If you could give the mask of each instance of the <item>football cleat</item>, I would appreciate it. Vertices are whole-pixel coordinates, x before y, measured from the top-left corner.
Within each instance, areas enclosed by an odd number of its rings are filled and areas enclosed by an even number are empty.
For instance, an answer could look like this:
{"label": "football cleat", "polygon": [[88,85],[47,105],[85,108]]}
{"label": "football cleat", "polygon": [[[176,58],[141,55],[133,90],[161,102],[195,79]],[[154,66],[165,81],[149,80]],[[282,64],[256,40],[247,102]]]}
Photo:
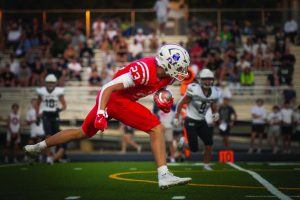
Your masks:
{"label": "football cleat", "polygon": [[31,158],[36,158],[39,154],[41,152],[37,147],[36,145],[26,145],[23,149],[25,153],[25,155]]}
{"label": "football cleat", "polygon": [[164,190],[177,185],[185,185],[191,182],[192,179],[190,178],[182,178],[175,176],[170,172],[167,172],[159,176],[159,188],[163,190]]}

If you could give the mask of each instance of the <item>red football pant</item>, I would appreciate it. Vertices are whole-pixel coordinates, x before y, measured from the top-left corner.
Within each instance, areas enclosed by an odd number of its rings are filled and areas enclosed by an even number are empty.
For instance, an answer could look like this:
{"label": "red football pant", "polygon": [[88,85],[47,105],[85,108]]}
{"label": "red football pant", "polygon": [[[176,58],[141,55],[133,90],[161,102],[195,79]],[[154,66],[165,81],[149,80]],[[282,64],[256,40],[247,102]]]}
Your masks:
{"label": "red football pant", "polygon": [[[118,93],[114,92],[110,97],[107,106],[107,113],[109,118],[113,118],[131,127],[147,132],[156,126],[160,124],[159,119],[148,109],[144,106],[137,102],[133,101],[118,94]],[[96,99],[96,103],[94,107],[90,111],[86,117],[82,125],[82,129],[85,134],[89,137],[94,135],[99,131],[94,126],[95,119],[98,108],[98,101],[100,93],[99,91]]]}

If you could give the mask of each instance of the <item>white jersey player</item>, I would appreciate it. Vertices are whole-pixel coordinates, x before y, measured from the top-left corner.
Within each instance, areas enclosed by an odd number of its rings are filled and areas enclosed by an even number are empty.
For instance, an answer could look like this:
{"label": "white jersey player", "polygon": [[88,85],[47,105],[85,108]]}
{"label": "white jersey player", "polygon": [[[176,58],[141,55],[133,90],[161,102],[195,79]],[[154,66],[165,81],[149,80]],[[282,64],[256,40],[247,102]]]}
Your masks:
{"label": "white jersey player", "polygon": [[210,166],[208,165],[210,160],[213,142],[212,137],[212,131],[213,129],[208,126],[205,118],[208,110],[210,107],[212,112],[211,117],[213,121],[218,121],[219,117],[217,105],[217,102],[220,95],[218,89],[213,86],[214,74],[208,69],[204,69],[197,75],[196,79],[199,83],[192,83],[188,85],[187,91],[185,95],[180,99],[177,105],[175,118],[174,123],[177,124],[181,110],[184,104],[187,104],[186,118],[184,124],[187,133],[189,146],[191,151],[196,152],[199,150],[198,143],[198,138],[199,136],[205,145],[204,160],[204,170],[212,170]]}

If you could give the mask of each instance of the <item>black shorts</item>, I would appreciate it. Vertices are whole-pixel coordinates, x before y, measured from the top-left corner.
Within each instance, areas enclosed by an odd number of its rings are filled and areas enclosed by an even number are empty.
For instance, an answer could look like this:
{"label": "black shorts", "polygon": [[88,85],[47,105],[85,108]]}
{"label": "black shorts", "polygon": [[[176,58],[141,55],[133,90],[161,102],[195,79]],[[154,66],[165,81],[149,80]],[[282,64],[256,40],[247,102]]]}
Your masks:
{"label": "black shorts", "polygon": [[126,126],[125,124],[124,129],[124,133],[127,134],[133,135],[134,133],[134,128],[133,128],[129,126]]}
{"label": "black shorts", "polygon": [[202,140],[206,147],[207,146],[212,146],[213,144],[212,136],[213,128],[214,127],[208,127],[208,126],[205,120],[200,120],[202,121],[192,119],[190,118],[186,118],[184,124],[185,128],[187,132],[189,146],[191,151],[193,152],[197,152],[199,150],[198,143],[198,136]]}
{"label": "black shorts", "polygon": [[230,128],[231,127],[227,126],[226,130],[223,130],[219,129],[219,132],[221,136],[229,136],[230,134]]}
{"label": "black shorts", "polygon": [[258,134],[263,134],[265,129],[265,124],[252,124],[252,132],[254,132]]}
{"label": "black shorts", "polygon": [[43,116],[42,121],[43,119],[43,125],[44,131],[46,135],[53,135],[60,131],[59,128],[59,118],[57,117],[53,117]]}
{"label": "black shorts", "polygon": [[293,126],[291,125],[282,125],[281,127],[281,131],[282,135],[292,135],[293,131]]}

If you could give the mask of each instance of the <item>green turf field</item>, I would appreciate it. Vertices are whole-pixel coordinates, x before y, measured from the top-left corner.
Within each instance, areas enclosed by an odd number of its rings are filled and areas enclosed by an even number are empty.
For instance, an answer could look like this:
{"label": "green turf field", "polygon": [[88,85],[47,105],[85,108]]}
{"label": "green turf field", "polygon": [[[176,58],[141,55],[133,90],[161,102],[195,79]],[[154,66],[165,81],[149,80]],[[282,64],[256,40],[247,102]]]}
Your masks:
{"label": "green turf field", "polygon": [[[122,199],[131,200],[156,200],[189,199],[193,200],[202,199],[257,199],[272,198],[272,194],[254,178],[245,172],[240,171],[227,164],[214,163],[212,166],[215,171],[203,171],[201,164],[193,163],[181,163],[182,165],[169,167],[177,176],[188,176],[193,178],[193,182],[189,185],[176,187],[163,191],[158,188],[155,167],[152,162],[93,162],[91,163],[78,163],[56,164],[52,166],[41,164],[31,166],[23,165],[6,167],[0,166],[0,181],[1,185],[0,194],[0,199],[5,200],[10,199],[31,200],[40,199],[47,200],[72,199],[103,200],[107,199],[112,200],[118,200]],[[256,172],[280,191],[294,199],[300,199],[300,163],[294,163],[286,165],[273,165],[266,163],[235,163],[241,167]]]}

